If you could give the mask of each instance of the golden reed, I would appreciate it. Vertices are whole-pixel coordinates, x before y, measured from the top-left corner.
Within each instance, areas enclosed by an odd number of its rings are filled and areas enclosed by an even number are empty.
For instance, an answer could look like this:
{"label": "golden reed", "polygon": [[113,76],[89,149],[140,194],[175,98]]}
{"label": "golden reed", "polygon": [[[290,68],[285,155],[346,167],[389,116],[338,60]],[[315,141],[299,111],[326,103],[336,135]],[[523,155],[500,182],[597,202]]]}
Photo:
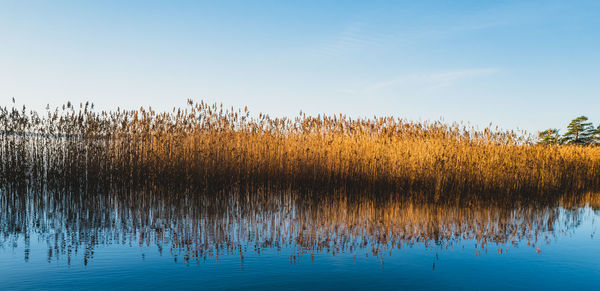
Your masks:
{"label": "golden reed", "polygon": [[108,186],[115,183],[128,185],[134,188],[177,187],[182,185],[201,188],[216,187],[299,189],[314,191],[337,189],[378,192],[413,193],[428,193],[428,198],[453,200],[533,198],[538,199],[563,193],[586,193],[600,190],[600,147],[536,145],[531,139],[512,132],[489,128],[476,130],[455,124],[409,122],[396,118],[353,119],[342,115],[309,117],[303,114],[295,118],[273,118],[262,114],[252,118],[247,110],[225,109],[221,106],[190,102],[185,109],[175,109],[171,112],[157,112],[151,109],[105,111],[97,112],[88,103],[77,108],[68,103],[62,110],[49,111],[44,115],[8,107],[0,108],[0,181],[4,184],[37,184],[74,188]]}

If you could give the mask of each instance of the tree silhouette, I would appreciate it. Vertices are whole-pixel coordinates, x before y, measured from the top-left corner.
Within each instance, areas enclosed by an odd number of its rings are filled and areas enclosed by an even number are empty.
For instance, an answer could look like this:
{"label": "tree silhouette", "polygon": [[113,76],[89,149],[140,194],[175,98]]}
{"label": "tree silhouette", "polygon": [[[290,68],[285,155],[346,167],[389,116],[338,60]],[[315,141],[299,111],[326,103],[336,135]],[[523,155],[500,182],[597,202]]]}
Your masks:
{"label": "tree silhouette", "polygon": [[588,145],[594,142],[594,136],[597,131],[593,126],[591,122],[587,122],[588,118],[584,116],[581,116],[576,118],[571,121],[567,128],[568,130],[563,136],[562,140],[566,144]]}

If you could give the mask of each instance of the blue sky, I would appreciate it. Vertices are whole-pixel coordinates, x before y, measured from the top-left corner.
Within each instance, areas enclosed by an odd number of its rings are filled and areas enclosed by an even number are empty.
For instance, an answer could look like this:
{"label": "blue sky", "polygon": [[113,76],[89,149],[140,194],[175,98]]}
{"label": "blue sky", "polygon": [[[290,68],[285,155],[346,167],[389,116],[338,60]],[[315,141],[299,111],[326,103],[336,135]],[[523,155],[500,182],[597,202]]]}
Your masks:
{"label": "blue sky", "polygon": [[309,113],[343,113],[354,116],[392,115],[412,120],[466,121],[482,127],[490,123],[506,128],[518,128],[534,131],[550,127],[564,128],[569,120],[579,115],[587,115],[597,125],[600,119],[600,1],[231,1],[0,1],[0,105],[10,105],[12,96],[20,103],[41,109],[48,103],[55,107],[69,101],[92,101],[101,109],[148,106],[162,110],[184,105],[187,98],[217,102],[280,116],[296,116],[300,110]]}

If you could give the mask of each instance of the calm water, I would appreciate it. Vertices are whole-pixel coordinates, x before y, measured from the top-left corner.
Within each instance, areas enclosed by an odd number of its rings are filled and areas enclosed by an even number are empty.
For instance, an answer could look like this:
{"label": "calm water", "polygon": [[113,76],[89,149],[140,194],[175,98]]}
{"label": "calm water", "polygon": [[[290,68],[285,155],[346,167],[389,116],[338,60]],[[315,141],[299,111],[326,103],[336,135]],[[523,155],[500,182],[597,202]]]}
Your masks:
{"label": "calm water", "polygon": [[557,289],[600,288],[600,243],[598,229],[600,210],[590,202],[567,203],[558,201],[541,204],[499,205],[482,203],[468,206],[409,202],[400,200],[338,195],[304,195],[289,193],[236,194],[156,193],[126,191],[106,193],[57,193],[23,190],[0,192],[0,289],[137,289],[148,288],[219,289],[398,289],[402,288],[421,289]]}

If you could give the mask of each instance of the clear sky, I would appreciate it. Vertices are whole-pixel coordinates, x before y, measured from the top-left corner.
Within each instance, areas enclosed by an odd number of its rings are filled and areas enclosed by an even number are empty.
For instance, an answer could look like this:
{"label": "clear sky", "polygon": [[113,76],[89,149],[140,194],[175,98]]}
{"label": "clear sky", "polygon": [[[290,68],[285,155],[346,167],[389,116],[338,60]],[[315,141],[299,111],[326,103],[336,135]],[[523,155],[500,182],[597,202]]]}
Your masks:
{"label": "clear sky", "polygon": [[148,106],[162,110],[184,105],[187,98],[217,102],[280,116],[296,116],[300,110],[309,113],[343,113],[354,116],[392,115],[413,120],[467,121],[483,127],[491,122],[504,128],[518,128],[534,131],[550,127],[564,128],[569,120],[579,115],[587,115],[597,125],[600,120],[600,1],[282,1],[53,1],[0,0],[0,105],[10,105],[12,96],[19,103],[42,109],[47,103],[55,107],[69,101],[92,101],[101,109]]}

